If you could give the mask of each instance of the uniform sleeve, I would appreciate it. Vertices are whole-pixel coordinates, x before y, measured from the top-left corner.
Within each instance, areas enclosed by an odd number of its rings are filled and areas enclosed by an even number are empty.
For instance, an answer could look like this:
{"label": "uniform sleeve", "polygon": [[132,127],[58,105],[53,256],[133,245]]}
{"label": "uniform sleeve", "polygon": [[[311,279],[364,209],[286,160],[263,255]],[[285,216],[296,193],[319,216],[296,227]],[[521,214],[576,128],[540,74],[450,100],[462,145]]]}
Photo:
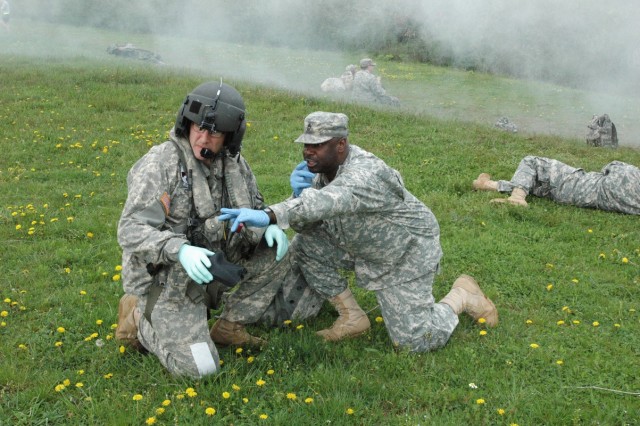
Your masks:
{"label": "uniform sleeve", "polygon": [[403,195],[402,183],[398,176],[390,169],[381,169],[374,167],[370,164],[363,164],[358,167],[354,167],[340,175],[328,185],[320,189],[308,188],[297,198],[288,200],[277,204],[270,207],[276,216],[278,225],[285,229],[289,227],[300,229],[312,223],[330,219],[338,216],[374,212],[381,213],[390,206],[389,199],[401,199]]}
{"label": "uniform sleeve", "polygon": [[[133,254],[146,263],[165,264],[177,262],[177,254],[179,249],[187,240],[185,235],[176,233],[170,230],[162,230],[166,217],[169,212],[169,202],[168,197],[177,184],[178,176],[177,168],[178,161],[169,162],[166,153],[158,149],[150,152],[139,160],[131,169],[127,177],[128,195],[118,226],[118,241],[123,251]],[[174,164],[173,168],[168,168],[166,164]]]}

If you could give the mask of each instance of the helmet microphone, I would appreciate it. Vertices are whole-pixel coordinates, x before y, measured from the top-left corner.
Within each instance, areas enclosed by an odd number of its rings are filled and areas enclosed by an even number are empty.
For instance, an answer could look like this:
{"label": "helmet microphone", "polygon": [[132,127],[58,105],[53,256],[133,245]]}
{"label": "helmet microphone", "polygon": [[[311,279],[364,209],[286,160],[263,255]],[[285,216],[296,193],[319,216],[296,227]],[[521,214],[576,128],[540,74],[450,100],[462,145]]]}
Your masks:
{"label": "helmet microphone", "polygon": [[211,150],[206,148],[202,148],[204,149],[201,149],[200,154],[203,158],[207,159],[211,159],[215,158],[215,153]]}

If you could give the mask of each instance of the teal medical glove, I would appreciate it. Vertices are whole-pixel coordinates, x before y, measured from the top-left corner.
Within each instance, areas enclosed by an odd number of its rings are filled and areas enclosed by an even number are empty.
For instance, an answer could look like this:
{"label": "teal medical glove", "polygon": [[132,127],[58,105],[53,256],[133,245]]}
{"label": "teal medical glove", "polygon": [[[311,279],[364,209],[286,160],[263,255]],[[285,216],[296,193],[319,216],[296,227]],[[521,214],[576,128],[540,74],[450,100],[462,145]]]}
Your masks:
{"label": "teal medical glove", "polygon": [[264,235],[265,239],[269,247],[273,247],[274,239],[277,245],[276,261],[280,261],[286,254],[288,250],[289,243],[288,238],[284,232],[276,225],[269,225],[266,230]]}
{"label": "teal medical glove", "polygon": [[208,255],[213,257],[214,253],[206,249],[200,247],[192,246],[188,244],[183,244],[178,253],[178,259],[191,279],[200,284],[205,284],[213,280],[213,276],[208,269],[211,265]]}

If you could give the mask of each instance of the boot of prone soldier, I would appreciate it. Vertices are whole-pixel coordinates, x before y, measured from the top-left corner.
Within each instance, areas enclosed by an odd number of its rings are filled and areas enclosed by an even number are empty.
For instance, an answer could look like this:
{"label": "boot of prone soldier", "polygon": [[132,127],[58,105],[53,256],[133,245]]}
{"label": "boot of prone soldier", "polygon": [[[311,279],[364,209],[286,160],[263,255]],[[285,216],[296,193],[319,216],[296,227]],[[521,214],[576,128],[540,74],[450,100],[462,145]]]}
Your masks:
{"label": "boot of prone soldier", "polygon": [[338,312],[339,316],[332,326],[328,329],[321,330],[316,333],[321,336],[327,341],[338,341],[345,338],[355,337],[364,333],[370,329],[370,322],[365,312],[360,308],[351,291],[348,289],[338,295],[328,300],[335,308]]}
{"label": "boot of prone soldier", "polygon": [[486,322],[486,325],[490,327],[496,326],[498,322],[498,313],[494,304],[490,299],[486,297],[473,277],[463,274],[456,279],[450,291],[440,302],[449,305],[456,314],[458,315],[464,312],[470,315],[476,321],[483,317]]}
{"label": "boot of prone soldier", "polygon": [[514,205],[526,207],[529,205],[526,201],[527,192],[520,188],[514,188],[512,191],[511,196],[507,198],[500,198],[491,200],[492,203],[508,203]]}
{"label": "boot of prone soldier", "polygon": [[498,191],[498,182],[491,180],[491,176],[486,173],[481,173],[476,180],[473,181],[473,187],[475,190],[492,191]]}
{"label": "boot of prone soldier", "polygon": [[219,318],[212,327],[210,331],[210,337],[216,345],[225,346],[243,346],[260,347],[266,345],[267,341],[263,339],[253,336],[247,332],[244,325],[236,322],[232,322],[221,318]]}
{"label": "boot of prone soldier", "polygon": [[137,307],[138,298],[136,296],[129,294],[124,294],[119,301],[117,326],[115,334],[116,339],[121,341],[126,345],[142,353],[146,353],[146,350],[137,338],[138,324],[140,317],[140,313]]}

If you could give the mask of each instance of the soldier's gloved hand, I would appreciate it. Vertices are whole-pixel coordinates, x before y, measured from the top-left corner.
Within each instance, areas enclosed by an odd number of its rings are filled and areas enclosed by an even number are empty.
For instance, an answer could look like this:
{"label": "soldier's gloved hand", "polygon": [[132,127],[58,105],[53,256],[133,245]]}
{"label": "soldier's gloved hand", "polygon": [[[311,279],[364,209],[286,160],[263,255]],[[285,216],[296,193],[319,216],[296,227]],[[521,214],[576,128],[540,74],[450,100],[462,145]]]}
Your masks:
{"label": "soldier's gloved hand", "polygon": [[312,183],[315,173],[310,172],[307,166],[306,161],[302,161],[304,162],[299,163],[293,171],[290,176],[290,184],[294,194],[296,198],[301,195],[302,190],[311,187]]}
{"label": "soldier's gloved hand", "polygon": [[212,265],[208,257],[209,256],[213,256],[214,253],[206,249],[200,247],[192,246],[188,244],[183,244],[178,253],[178,259],[188,274],[190,278],[199,284],[205,284],[213,280],[213,275],[206,269]]}
{"label": "soldier's gloved hand", "polygon": [[234,209],[222,208],[221,211],[222,215],[218,216],[218,221],[233,220],[231,228],[232,233],[237,231],[239,224],[243,223],[248,226],[257,227],[268,227],[270,220],[266,212],[259,210],[255,210],[246,208]]}
{"label": "soldier's gloved hand", "polygon": [[288,250],[289,242],[287,237],[285,233],[276,225],[273,224],[268,226],[265,232],[264,236],[267,243],[269,247],[273,247],[274,239],[277,245],[276,261],[280,261],[284,257]]}

